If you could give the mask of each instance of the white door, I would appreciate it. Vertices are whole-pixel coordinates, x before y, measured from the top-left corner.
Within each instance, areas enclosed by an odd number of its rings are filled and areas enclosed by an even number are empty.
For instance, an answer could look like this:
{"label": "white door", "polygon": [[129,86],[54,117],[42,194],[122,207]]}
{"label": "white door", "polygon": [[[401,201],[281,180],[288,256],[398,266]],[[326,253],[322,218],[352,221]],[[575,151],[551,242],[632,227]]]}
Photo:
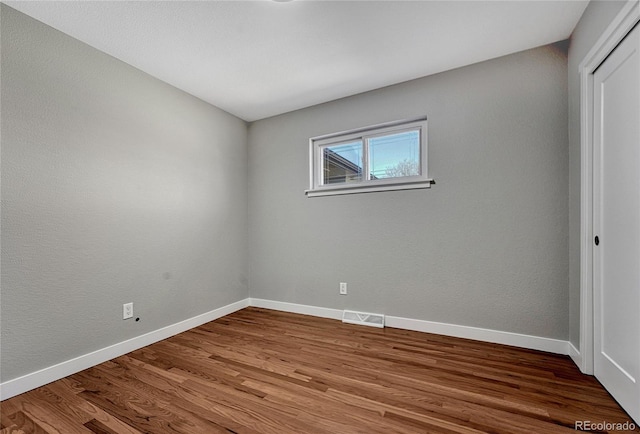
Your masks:
{"label": "white door", "polygon": [[594,375],[635,421],[640,423],[640,52],[640,29],[638,24],[594,73],[594,183],[593,188],[594,260]]}

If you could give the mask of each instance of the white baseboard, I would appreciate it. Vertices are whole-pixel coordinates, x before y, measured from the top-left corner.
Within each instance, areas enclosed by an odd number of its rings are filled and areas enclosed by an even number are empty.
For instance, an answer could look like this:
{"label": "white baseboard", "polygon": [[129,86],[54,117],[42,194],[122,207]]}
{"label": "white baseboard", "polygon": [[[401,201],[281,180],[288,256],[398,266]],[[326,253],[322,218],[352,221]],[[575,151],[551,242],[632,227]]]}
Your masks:
{"label": "white baseboard", "polygon": [[[391,316],[385,316],[385,327],[390,327],[463,338],[487,342],[502,344],[565,355],[569,355],[569,345],[568,341],[494,330],[465,326]],[[341,320],[343,310],[283,302],[251,298],[250,305],[270,309]]]}
{"label": "white baseboard", "polygon": [[501,344],[530,349],[538,350],[557,354],[568,355],[568,341],[535,336],[459,325],[420,320],[391,316],[385,316],[385,326],[390,327],[437,334],[468,339]]}
{"label": "white baseboard", "polygon": [[291,303],[268,300],[262,299],[250,298],[250,306],[276,310],[281,311],[301,314],[319,317],[341,320],[343,311],[336,309]]}
{"label": "white baseboard", "polygon": [[583,361],[582,356],[580,352],[571,342],[568,342],[568,345],[569,355],[573,361],[578,367],[582,372],[583,366]]}
{"label": "white baseboard", "polygon": [[0,384],[0,400],[4,400],[73,374],[138,349],[214,320],[249,306],[249,297],[239,301],[188,319],[145,334],[69,360]]}
{"label": "white baseboard", "polygon": [[[250,306],[320,317],[341,320],[343,310],[254,298],[247,298],[180,322],[75,358],[0,384],[0,400],[4,400],[112,359],[188,330]],[[579,351],[567,341],[480,328],[391,316],[385,316],[385,326],[390,327],[508,345],[570,356],[580,368],[582,360]]]}

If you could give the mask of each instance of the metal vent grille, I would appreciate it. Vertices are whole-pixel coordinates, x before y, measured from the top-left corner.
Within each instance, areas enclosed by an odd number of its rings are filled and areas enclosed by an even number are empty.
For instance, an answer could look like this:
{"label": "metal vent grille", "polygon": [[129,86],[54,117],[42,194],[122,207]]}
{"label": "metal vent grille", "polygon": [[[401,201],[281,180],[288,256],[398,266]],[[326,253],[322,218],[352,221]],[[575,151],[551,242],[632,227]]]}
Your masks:
{"label": "metal vent grille", "polygon": [[384,315],[382,314],[368,313],[344,310],[342,320],[345,323],[364,325],[381,328],[385,327],[384,326]]}

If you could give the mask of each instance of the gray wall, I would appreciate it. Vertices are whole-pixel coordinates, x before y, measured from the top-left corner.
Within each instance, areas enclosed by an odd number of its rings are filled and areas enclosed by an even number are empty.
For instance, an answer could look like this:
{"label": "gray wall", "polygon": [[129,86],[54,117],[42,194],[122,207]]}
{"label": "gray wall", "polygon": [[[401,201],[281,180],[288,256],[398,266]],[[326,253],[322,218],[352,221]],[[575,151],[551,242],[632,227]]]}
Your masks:
{"label": "gray wall", "polygon": [[[567,312],[571,312],[571,340],[577,346],[579,291],[579,168],[577,64],[622,4],[592,1],[572,39],[569,68],[563,44],[547,46],[271,118],[249,125],[234,117],[1,4],[2,20],[1,149],[2,237],[1,378],[3,382],[245,298],[252,297],[336,308],[348,308],[562,339],[570,337]],[[308,137],[421,115],[429,116],[429,167],[438,184],[431,189],[306,199],[303,192],[308,186]],[[122,303],[133,301],[139,322],[121,320]],[[338,296],[339,281],[349,282],[349,296]],[[572,146],[568,149],[568,121]]]}
{"label": "gray wall", "polygon": [[[334,308],[345,308],[562,339],[568,339],[568,202],[567,63],[565,44],[543,47],[252,123],[249,129],[249,203],[250,285],[252,297]],[[308,186],[308,139],[313,136],[421,115],[429,117],[429,170],[438,183],[432,189],[312,198],[306,198],[303,192]],[[338,282],[349,283],[349,296],[338,296]]]}
{"label": "gray wall", "polygon": [[569,206],[569,276],[570,280],[569,295],[570,341],[579,350],[580,332],[580,201],[581,157],[580,132],[580,86],[578,68],[580,63],[606,28],[621,9],[625,2],[619,1],[591,1],[573,33],[571,39],[568,57],[569,111]]}
{"label": "gray wall", "polygon": [[[11,9],[2,4],[2,116],[1,182],[2,186],[2,300],[1,319],[2,341],[2,382],[145,333],[247,297],[247,124],[228,114]],[[133,302],[140,322],[122,320],[122,303]]]}

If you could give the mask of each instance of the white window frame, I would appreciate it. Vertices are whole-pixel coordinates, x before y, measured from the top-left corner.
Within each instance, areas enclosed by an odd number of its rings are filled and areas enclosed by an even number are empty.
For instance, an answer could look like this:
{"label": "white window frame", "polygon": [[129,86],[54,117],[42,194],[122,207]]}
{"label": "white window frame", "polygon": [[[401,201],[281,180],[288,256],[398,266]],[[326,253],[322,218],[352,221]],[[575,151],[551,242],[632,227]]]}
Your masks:
{"label": "white window frame", "polygon": [[[348,194],[383,191],[430,188],[434,181],[428,177],[427,132],[427,117],[397,121],[336,133],[314,137],[309,140],[310,188],[304,192],[310,197]],[[408,131],[418,131],[420,136],[420,175],[401,177],[377,179],[370,179],[369,166],[369,140],[378,137]],[[363,180],[359,182],[353,182],[330,184],[323,184],[323,160],[322,155],[324,147],[357,141],[362,140],[362,151],[363,157],[362,166],[363,170],[362,174]]]}

